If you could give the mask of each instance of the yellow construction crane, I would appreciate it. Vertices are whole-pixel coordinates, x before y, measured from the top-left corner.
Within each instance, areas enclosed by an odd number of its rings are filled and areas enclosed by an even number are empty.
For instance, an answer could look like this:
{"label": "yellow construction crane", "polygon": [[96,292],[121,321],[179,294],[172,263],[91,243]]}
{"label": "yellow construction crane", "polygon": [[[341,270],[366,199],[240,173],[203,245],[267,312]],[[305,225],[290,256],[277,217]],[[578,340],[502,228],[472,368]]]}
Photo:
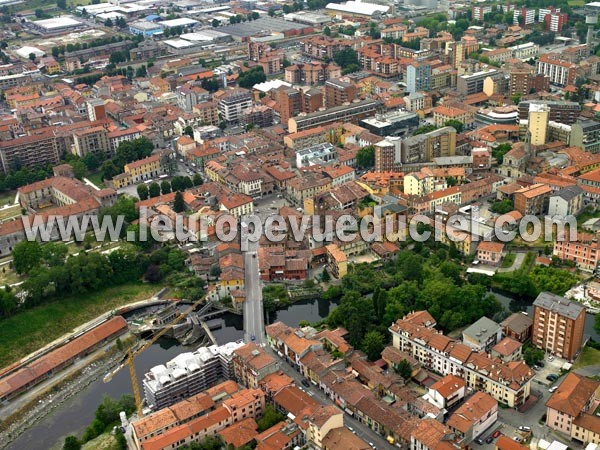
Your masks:
{"label": "yellow construction crane", "polygon": [[182,319],[186,317],[190,313],[200,304],[204,301],[204,297],[195,302],[181,313],[161,330],[155,334],[150,340],[146,341],[138,347],[132,350],[131,348],[128,350],[126,360],[114,370],[105,376],[104,381],[109,382],[113,377],[117,373],[127,365],[129,369],[137,412],[139,418],[143,418],[142,399],[134,363],[134,358],[152,345]]}

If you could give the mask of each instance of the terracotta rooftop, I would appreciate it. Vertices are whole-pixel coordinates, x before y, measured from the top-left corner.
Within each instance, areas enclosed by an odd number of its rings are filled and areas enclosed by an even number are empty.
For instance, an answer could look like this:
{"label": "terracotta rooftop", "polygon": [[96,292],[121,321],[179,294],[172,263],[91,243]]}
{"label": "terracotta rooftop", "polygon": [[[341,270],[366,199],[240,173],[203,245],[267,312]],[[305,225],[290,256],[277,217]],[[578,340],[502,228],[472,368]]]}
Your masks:
{"label": "terracotta rooftop", "polygon": [[520,348],[522,344],[518,341],[509,337],[505,337],[492,348],[492,352],[493,351],[503,356],[509,356],[511,355]]}
{"label": "terracotta rooftop", "polygon": [[600,385],[600,382],[594,380],[571,372],[565,378],[545,404],[547,407],[574,417],[578,416]]}

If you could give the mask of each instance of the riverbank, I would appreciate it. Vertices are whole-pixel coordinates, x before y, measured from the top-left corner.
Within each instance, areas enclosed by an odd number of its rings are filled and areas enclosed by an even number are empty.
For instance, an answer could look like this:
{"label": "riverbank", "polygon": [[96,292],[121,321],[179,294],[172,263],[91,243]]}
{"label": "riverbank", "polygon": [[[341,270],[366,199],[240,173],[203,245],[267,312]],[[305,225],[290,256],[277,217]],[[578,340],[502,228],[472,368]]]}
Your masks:
{"label": "riverbank", "polygon": [[[103,377],[105,373],[126,355],[125,350],[119,350],[113,341],[89,355],[63,371],[58,378],[52,378],[34,388],[0,409],[0,415],[3,419],[0,429],[0,448],[4,448],[72,397],[77,395],[81,390]],[[126,334],[122,339],[122,349],[126,349],[134,343],[136,339],[132,334]]]}
{"label": "riverbank", "polygon": [[6,366],[38,350],[84,323],[94,319],[118,307],[151,297],[159,290],[160,286],[136,282],[110,288],[82,297],[71,297],[49,303],[30,309],[22,311],[0,322],[3,331],[0,335],[0,367]]}

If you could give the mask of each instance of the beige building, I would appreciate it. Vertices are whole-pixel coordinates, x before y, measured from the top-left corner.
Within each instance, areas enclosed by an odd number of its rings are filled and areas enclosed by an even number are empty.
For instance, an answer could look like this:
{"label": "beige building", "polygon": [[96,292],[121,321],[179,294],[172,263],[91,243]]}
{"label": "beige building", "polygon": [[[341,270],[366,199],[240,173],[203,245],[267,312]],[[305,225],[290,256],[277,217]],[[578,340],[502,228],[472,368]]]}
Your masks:
{"label": "beige building", "polygon": [[528,130],[530,137],[530,143],[533,145],[543,145],[546,143],[548,131],[548,125],[550,112],[550,108],[545,105],[531,104],[529,109]]}
{"label": "beige building", "polygon": [[73,135],[74,139],[73,153],[81,157],[83,157],[91,153],[95,154],[100,153],[108,154],[112,152],[107,130],[102,127],[93,127],[91,128],[87,128],[75,131]]}
{"label": "beige building", "polygon": [[332,405],[318,407],[313,414],[308,417],[307,441],[311,442],[317,448],[323,448],[322,442],[325,437],[331,430],[344,427],[342,410]]}
{"label": "beige building", "polygon": [[561,383],[546,403],[546,425],[550,428],[560,432],[582,443],[600,443],[600,417],[593,415],[600,389],[600,382],[574,373],[569,373]]}

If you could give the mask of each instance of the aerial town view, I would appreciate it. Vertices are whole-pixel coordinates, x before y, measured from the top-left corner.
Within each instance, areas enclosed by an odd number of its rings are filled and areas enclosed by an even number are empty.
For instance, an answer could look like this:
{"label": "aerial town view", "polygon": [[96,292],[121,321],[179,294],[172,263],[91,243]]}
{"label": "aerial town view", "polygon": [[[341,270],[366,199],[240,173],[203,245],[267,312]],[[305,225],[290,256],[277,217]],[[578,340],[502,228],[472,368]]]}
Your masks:
{"label": "aerial town view", "polygon": [[0,0],[0,450],[600,450],[600,1],[573,0]]}

